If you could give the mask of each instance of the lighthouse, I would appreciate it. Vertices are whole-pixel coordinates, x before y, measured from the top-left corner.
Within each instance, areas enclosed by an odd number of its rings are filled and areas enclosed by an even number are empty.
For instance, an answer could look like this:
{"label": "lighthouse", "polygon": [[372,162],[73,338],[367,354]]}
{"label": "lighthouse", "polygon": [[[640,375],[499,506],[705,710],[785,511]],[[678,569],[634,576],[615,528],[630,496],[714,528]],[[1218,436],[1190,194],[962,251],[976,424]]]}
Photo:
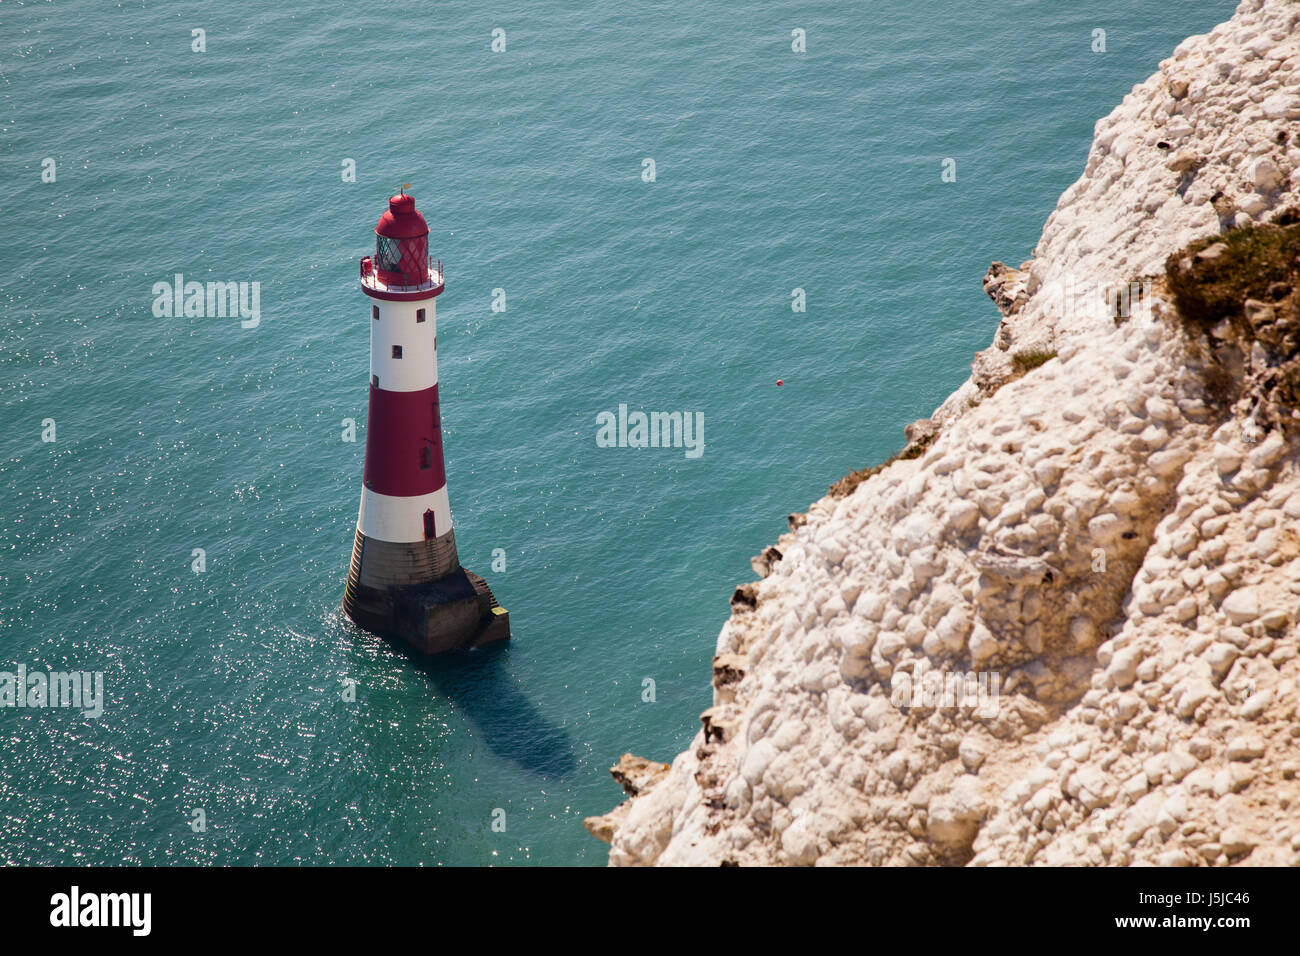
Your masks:
{"label": "lighthouse", "polygon": [[429,655],[478,646],[509,638],[508,613],[499,606],[485,580],[460,566],[454,535],[443,453],[438,386],[435,301],[444,290],[442,264],[429,256],[427,223],[404,190],[391,198],[375,229],[375,254],[360,259],[360,284],[369,304],[370,368],[368,423],[360,509],[343,603],[344,613],[365,630],[402,639]]}

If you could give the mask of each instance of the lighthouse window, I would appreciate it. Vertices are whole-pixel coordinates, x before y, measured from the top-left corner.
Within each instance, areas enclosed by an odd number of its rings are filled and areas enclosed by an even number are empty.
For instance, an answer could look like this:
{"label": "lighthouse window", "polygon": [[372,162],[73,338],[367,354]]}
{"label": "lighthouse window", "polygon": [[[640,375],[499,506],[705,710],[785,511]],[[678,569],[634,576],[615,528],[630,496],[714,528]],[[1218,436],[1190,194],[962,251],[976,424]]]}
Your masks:
{"label": "lighthouse window", "polygon": [[372,375],[371,381],[372,387],[378,388],[379,380],[377,375]]}
{"label": "lighthouse window", "polygon": [[372,320],[379,320],[379,309],[377,305],[372,305]]}
{"label": "lighthouse window", "polygon": [[417,310],[416,317],[416,323],[422,323],[426,321],[426,309],[421,308]]}
{"label": "lighthouse window", "polygon": [[377,236],[375,261],[378,269],[388,271],[400,271],[401,250],[397,239],[384,236]]}
{"label": "lighthouse window", "polygon": [[420,468],[424,470],[432,468],[432,462],[431,449],[426,445],[421,452]]}
{"label": "lighthouse window", "polygon": [[402,359],[402,346],[398,345],[394,345],[392,348],[392,357],[395,359]]}

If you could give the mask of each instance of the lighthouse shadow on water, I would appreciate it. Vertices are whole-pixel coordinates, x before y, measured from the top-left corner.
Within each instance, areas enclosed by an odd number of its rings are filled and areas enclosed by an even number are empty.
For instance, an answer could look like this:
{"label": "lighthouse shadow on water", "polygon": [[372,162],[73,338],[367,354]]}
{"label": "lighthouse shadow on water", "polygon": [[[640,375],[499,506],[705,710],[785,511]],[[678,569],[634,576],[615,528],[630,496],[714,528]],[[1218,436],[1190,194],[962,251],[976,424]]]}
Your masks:
{"label": "lighthouse shadow on water", "polygon": [[389,644],[424,674],[436,694],[453,702],[482,733],[485,743],[496,755],[530,773],[550,779],[566,778],[576,770],[577,762],[572,742],[563,730],[546,719],[510,674],[506,666],[509,645],[501,642],[477,649],[444,653],[435,656],[424,654],[399,639],[387,638]]}

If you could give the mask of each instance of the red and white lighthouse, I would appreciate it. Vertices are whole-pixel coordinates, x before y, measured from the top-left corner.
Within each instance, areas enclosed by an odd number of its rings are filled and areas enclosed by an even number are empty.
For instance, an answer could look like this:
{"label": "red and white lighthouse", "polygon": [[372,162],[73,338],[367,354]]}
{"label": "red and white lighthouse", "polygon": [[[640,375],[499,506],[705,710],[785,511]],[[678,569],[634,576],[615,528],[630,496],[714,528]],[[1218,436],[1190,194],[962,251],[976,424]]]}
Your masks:
{"label": "red and white lighthouse", "polygon": [[360,259],[360,284],[370,303],[370,391],[362,498],[343,607],[350,618],[368,631],[401,637],[425,653],[437,653],[509,639],[508,614],[496,601],[484,579],[460,567],[453,531],[442,445],[438,388],[435,300],[444,289],[441,263],[429,257],[427,223],[405,192],[392,197],[376,228],[375,255]]}

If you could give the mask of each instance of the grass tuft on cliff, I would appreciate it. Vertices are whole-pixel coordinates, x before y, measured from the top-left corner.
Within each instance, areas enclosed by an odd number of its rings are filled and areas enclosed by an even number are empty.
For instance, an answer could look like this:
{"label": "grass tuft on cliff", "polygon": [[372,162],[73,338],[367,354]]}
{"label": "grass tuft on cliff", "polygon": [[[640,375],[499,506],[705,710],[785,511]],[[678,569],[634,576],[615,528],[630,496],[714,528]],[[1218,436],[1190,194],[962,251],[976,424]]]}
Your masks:
{"label": "grass tuft on cliff", "polygon": [[1049,351],[1043,350],[1028,350],[1015,353],[1012,357],[1012,363],[1017,373],[1023,375],[1041,366],[1052,359],[1057,357],[1058,353],[1054,350]]}
{"label": "grass tuft on cliff", "polygon": [[1262,425],[1282,424],[1294,432],[1300,408],[1300,207],[1282,212],[1272,223],[1232,229],[1222,234],[1203,238],[1167,258],[1166,282],[1187,333],[1208,344],[1210,360],[1205,371],[1206,396],[1223,408],[1246,396]]}
{"label": "grass tuft on cliff", "polygon": [[1253,338],[1254,329],[1245,319],[1244,304],[1248,299],[1277,301],[1281,286],[1295,287],[1300,280],[1300,207],[1282,213],[1274,223],[1233,229],[1221,235],[1205,237],[1169,257],[1165,265],[1168,287],[1184,320],[1207,332],[1224,320],[1231,320],[1242,334]]}

